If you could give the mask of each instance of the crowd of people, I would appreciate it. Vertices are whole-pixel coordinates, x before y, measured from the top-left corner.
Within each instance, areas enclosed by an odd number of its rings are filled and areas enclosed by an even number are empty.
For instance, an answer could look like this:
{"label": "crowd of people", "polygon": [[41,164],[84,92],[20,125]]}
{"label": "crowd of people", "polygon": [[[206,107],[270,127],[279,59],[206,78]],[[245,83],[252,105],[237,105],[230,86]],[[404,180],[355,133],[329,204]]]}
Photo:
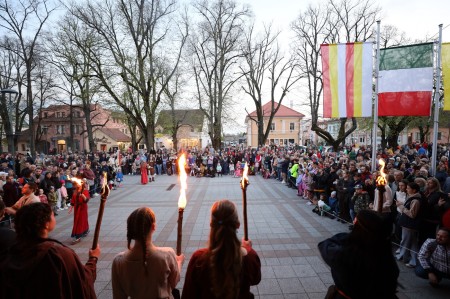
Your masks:
{"label": "crowd of people", "polygon": [[[249,175],[260,175],[265,179],[274,180],[295,191],[300,200],[312,205],[317,213],[349,224],[350,232],[332,237],[319,245],[320,252],[331,268],[335,286],[330,292],[337,298],[346,294],[359,299],[368,290],[353,287],[348,282],[355,273],[365,273],[370,269],[352,261],[352,252],[365,260],[370,249],[384,254],[380,258],[386,263],[376,271],[393,274],[384,278],[389,286],[381,296],[394,299],[398,273],[397,261],[403,260],[406,267],[415,268],[417,276],[429,279],[430,285],[437,286],[441,279],[450,277],[450,244],[449,229],[450,201],[449,150],[440,149],[436,175],[431,175],[431,156],[427,145],[404,145],[396,149],[378,150],[376,158],[376,169],[372,169],[371,149],[346,147],[330,152],[318,147],[303,148],[270,146],[256,148],[215,150],[208,147],[202,150],[183,150],[187,157],[186,172],[195,177],[241,176],[244,165],[248,165]],[[58,256],[67,254],[66,247],[55,240],[48,239],[48,234],[54,227],[54,216],[62,209],[74,210],[73,243],[77,243],[90,232],[87,217],[87,202],[100,193],[100,188],[106,183],[113,189],[129,175],[140,175],[142,184],[153,182],[158,175],[173,175],[179,172],[177,163],[178,153],[159,150],[143,150],[132,153],[46,155],[19,155],[13,160],[10,155],[0,156],[0,182],[3,200],[0,205],[0,220],[3,227],[15,217],[17,236],[15,244],[18,254],[27,254],[31,248],[44,247],[43,259],[51,260],[56,257],[46,257],[50,251]],[[226,200],[214,203],[211,212],[211,230],[208,247],[195,252],[190,261],[181,298],[253,298],[249,289],[261,280],[261,266],[257,253],[252,249],[250,241],[238,241],[236,234],[239,222],[234,204]],[[172,249],[154,246],[151,236],[155,230],[156,217],[150,208],[139,208],[131,214],[127,222],[128,249],[115,258],[112,270],[114,298],[132,297],[150,293],[165,297],[180,296],[175,290],[184,256],[176,256]],[[100,252],[98,248],[90,251],[88,263],[84,266],[74,257],[72,267],[85,274],[81,278],[91,284],[95,279],[95,264]],[[42,214],[39,219],[27,220],[36,222],[36,230],[24,232],[21,215]],[[0,249],[13,239],[3,233]],[[158,282],[151,279],[156,272],[165,273]],[[377,180],[384,174],[387,183],[381,185]],[[382,265],[383,261],[373,260],[369,265]],[[63,253],[55,253],[48,248],[57,248]],[[73,183],[73,177],[80,179],[82,183]],[[25,242],[24,234],[33,238]],[[17,256],[9,256],[8,261],[12,261]],[[135,288],[139,281],[143,289]],[[91,293],[89,288],[83,292]]]}

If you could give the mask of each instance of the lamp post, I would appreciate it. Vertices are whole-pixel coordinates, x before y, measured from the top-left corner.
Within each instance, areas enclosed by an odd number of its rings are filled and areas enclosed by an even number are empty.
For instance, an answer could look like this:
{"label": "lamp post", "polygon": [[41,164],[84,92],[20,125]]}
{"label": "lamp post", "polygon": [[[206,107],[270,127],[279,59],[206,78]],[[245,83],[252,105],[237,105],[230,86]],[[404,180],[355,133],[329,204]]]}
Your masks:
{"label": "lamp post", "polygon": [[[15,101],[18,95],[18,92],[12,89],[2,89],[0,92],[2,96],[4,105],[4,108],[7,110],[6,113],[8,115],[8,119],[9,123],[6,125],[11,127],[10,128],[6,133],[8,141],[8,150],[12,155],[12,165],[14,172],[15,170],[15,146],[14,142],[15,132],[15,124],[14,119],[16,116],[14,112],[12,111],[13,101]],[[6,103],[6,95],[9,95],[8,103]],[[14,98],[13,100],[13,96],[14,94]],[[5,121],[5,119],[2,120]]]}

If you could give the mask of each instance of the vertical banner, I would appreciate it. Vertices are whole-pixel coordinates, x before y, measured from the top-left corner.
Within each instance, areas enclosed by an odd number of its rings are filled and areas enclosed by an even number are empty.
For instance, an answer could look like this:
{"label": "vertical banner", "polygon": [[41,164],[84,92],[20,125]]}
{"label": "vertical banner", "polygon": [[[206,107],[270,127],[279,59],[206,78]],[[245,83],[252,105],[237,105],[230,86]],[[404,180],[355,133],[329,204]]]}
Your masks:
{"label": "vertical banner", "polygon": [[373,51],[373,43],[348,43],[346,44],[325,44],[321,45],[323,79],[324,109],[323,113],[325,118],[358,117],[371,117],[372,115]]}
{"label": "vertical banner", "polygon": [[442,69],[443,82],[444,96],[444,105],[443,109],[446,111],[450,111],[450,43],[442,43],[441,49]]}

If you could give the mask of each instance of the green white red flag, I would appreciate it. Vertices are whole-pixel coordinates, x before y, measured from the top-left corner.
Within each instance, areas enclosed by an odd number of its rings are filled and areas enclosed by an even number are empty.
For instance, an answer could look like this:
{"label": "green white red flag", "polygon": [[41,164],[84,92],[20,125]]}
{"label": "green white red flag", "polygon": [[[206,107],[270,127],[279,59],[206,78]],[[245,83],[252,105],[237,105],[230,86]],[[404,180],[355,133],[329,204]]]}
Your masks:
{"label": "green white red flag", "polygon": [[372,113],[372,94],[373,72],[373,43],[347,43],[345,44],[325,44],[321,45],[323,80],[323,95],[324,93],[323,116],[326,118],[332,118],[371,117]]}
{"label": "green white red flag", "polygon": [[421,44],[382,49],[380,53],[378,89],[378,116],[429,116],[431,111],[431,107],[433,83],[433,43]]}

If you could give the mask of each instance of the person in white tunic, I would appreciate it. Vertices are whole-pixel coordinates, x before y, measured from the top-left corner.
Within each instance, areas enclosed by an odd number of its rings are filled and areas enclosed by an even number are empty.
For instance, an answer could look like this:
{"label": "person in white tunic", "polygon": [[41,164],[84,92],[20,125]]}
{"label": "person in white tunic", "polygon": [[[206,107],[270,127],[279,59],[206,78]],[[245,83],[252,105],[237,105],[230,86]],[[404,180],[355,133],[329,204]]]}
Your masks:
{"label": "person in white tunic", "polygon": [[[121,252],[114,258],[112,266],[112,277],[113,299],[131,298],[135,299],[146,298],[174,298],[172,293],[180,279],[181,267],[184,261],[184,255],[177,256],[172,248],[166,247],[158,247],[153,244],[152,237],[156,227],[156,220],[154,212],[149,207],[141,207],[131,213],[127,221],[127,234],[128,250]],[[130,245],[134,239],[134,246]]]}

